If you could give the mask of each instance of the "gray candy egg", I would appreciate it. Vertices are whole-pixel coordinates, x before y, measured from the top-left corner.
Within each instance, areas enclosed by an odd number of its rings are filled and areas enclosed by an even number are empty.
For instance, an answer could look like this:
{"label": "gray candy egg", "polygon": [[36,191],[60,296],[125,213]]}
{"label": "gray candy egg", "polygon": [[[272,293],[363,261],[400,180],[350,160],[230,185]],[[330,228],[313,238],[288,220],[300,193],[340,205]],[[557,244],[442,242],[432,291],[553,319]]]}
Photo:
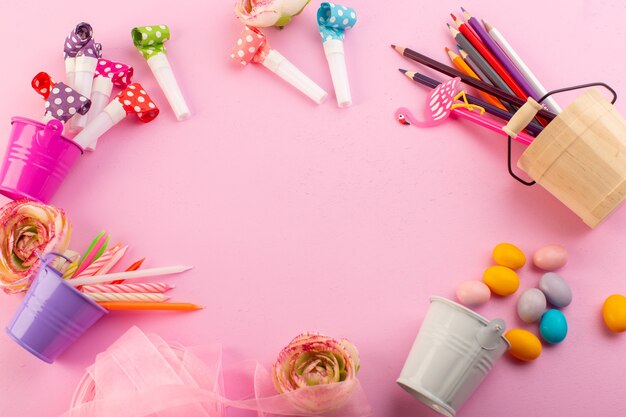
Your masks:
{"label": "gray candy egg", "polygon": [[524,291],[517,301],[517,311],[521,320],[528,323],[536,322],[541,318],[547,307],[546,297],[540,289],[535,288],[531,288]]}
{"label": "gray candy egg", "polygon": [[549,303],[560,308],[568,306],[572,300],[572,293],[570,288],[564,279],[557,273],[550,272],[543,275],[539,283],[539,287],[544,294]]}

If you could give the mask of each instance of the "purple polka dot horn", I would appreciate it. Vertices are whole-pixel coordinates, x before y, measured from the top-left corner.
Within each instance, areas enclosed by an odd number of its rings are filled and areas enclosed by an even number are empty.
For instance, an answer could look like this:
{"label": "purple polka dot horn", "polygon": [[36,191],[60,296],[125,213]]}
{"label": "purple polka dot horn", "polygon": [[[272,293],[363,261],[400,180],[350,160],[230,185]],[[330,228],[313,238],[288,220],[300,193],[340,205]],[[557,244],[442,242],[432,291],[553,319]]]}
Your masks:
{"label": "purple polka dot horn", "polygon": [[80,22],[74,29],[70,34],[66,37],[64,47],[64,57],[75,57],[80,49],[92,39],[93,34],[93,30],[90,24],[84,22]]}
{"label": "purple polka dot horn", "polygon": [[91,106],[91,101],[86,97],[80,94],[70,87],[61,82],[55,85],[51,90],[45,104],[46,110],[44,120],[49,121],[51,118],[59,120],[64,123],[77,113],[83,115],[87,113]]}

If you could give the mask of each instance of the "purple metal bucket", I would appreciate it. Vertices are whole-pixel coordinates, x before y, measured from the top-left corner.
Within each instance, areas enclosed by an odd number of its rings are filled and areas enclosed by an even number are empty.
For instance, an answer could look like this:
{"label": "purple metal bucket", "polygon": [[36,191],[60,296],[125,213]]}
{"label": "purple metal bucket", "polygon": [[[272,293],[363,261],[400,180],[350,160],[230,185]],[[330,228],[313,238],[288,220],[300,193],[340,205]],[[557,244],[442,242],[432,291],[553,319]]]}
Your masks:
{"label": "purple metal bucket", "polygon": [[62,136],[63,126],[59,120],[51,120],[46,125],[30,119],[15,116],[11,120],[12,129],[0,172],[0,193],[12,199],[28,198],[45,203],[49,202],[82,151],[81,147],[73,141]]}
{"label": "purple metal bucket", "polygon": [[88,329],[108,311],[78,291],[63,279],[60,272],[48,265],[52,254],[48,254],[44,260],[37,276],[6,330],[8,335],[24,348],[45,362],[51,363],[66,349],[71,345]]}

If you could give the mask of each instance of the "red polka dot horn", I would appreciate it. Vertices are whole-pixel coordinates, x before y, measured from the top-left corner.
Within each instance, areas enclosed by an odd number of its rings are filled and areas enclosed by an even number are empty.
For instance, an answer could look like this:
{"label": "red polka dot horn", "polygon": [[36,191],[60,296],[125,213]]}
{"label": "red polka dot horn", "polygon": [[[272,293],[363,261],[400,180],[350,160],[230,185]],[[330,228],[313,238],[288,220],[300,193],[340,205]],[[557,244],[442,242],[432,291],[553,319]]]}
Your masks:
{"label": "red polka dot horn", "polygon": [[159,114],[159,110],[143,88],[139,83],[133,83],[121,92],[105,107],[103,111],[92,120],[88,124],[73,140],[85,149],[91,145],[102,135],[130,114],[136,114],[139,120],[145,123],[152,121]]}
{"label": "red polka dot horn", "polygon": [[[109,102],[112,90],[114,86],[124,89],[130,84],[134,71],[133,67],[106,59],[100,58],[96,68],[96,74],[93,83],[91,97],[92,105],[88,115],[88,120],[91,121],[101,113]],[[97,140],[85,149],[93,152],[95,149]]]}
{"label": "red polka dot horn", "polygon": [[323,103],[328,94],[277,51],[271,48],[264,34],[258,28],[245,26],[230,56],[244,66],[247,66],[250,62],[263,64],[267,68],[295,87],[314,101],[319,104]]}

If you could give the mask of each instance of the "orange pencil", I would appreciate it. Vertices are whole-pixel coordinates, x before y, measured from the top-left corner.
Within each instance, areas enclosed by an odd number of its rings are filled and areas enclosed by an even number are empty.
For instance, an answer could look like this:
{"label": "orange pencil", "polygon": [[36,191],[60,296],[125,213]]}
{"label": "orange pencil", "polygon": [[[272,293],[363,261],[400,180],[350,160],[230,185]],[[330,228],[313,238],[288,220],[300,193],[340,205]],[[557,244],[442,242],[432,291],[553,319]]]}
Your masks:
{"label": "orange pencil", "polygon": [[205,307],[189,303],[180,303],[158,302],[98,302],[99,305],[108,310],[172,310],[185,311],[202,309]]}
{"label": "orange pencil", "polygon": [[[467,75],[477,79],[481,79],[468,65],[463,59],[463,58],[456,54],[447,47],[445,49],[449,56],[452,62],[457,69]],[[482,91],[478,90],[479,94],[484,98],[486,102],[503,110],[508,111],[498,99],[491,95]]]}

